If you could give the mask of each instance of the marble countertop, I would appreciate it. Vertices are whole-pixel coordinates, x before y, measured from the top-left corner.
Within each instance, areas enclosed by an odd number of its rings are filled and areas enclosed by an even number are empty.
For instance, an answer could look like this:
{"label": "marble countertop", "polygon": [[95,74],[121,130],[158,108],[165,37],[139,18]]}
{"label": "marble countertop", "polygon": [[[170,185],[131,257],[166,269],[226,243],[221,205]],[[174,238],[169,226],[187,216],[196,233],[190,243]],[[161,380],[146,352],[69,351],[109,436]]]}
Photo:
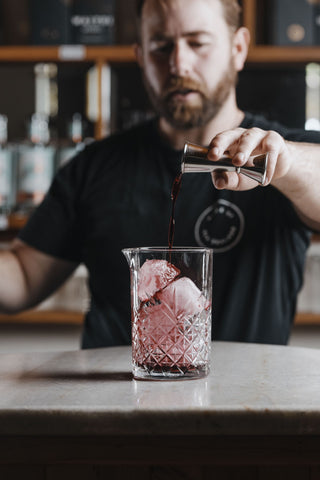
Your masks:
{"label": "marble countertop", "polygon": [[131,374],[131,347],[119,347],[81,351],[14,354],[0,354],[0,435],[215,435],[320,435],[320,350],[292,347],[222,342],[214,342],[212,350],[212,366],[210,375],[206,379],[159,381],[134,381]]}

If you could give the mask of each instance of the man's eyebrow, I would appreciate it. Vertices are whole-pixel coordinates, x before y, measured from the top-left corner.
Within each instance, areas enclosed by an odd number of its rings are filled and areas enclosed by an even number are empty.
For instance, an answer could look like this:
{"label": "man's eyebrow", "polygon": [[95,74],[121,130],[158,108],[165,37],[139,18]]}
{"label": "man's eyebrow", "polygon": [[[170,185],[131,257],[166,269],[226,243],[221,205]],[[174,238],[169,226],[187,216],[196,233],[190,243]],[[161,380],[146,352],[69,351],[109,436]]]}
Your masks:
{"label": "man's eyebrow", "polygon": [[[213,36],[212,32],[205,31],[199,30],[200,31],[196,31],[186,32],[182,34],[182,37],[186,38],[187,37],[195,37],[203,35],[208,37],[212,37]],[[151,41],[165,41],[167,40],[172,41],[174,37],[167,35],[163,33],[157,33],[153,35],[152,34]]]}
{"label": "man's eyebrow", "polygon": [[158,41],[171,40],[171,37],[165,35],[160,33],[158,33],[151,36],[151,41]]}

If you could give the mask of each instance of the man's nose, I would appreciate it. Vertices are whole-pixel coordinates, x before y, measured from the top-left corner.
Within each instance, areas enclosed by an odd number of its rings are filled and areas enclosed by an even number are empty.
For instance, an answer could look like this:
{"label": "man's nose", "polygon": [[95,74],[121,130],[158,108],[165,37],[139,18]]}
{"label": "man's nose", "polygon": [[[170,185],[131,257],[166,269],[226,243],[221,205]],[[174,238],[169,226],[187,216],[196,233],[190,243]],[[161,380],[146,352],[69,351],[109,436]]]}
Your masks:
{"label": "man's nose", "polygon": [[177,42],[174,46],[171,53],[170,58],[169,65],[171,74],[179,76],[186,76],[190,71],[191,61],[190,54],[190,50],[185,44]]}

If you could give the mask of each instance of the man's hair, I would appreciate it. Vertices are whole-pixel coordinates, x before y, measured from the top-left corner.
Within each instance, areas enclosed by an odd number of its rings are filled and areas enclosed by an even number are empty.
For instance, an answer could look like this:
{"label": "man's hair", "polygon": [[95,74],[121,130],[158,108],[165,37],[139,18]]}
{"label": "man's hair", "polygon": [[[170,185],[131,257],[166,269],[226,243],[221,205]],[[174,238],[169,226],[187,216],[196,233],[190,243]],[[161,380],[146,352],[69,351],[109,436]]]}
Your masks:
{"label": "man's hair", "polygon": [[[241,8],[239,4],[238,0],[218,0],[221,4],[223,9],[224,15],[226,22],[232,31],[236,31],[241,25]],[[136,10],[138,21],[138,28],[140,23],[142,12],[143,7],[146,0],[136,0]]]}

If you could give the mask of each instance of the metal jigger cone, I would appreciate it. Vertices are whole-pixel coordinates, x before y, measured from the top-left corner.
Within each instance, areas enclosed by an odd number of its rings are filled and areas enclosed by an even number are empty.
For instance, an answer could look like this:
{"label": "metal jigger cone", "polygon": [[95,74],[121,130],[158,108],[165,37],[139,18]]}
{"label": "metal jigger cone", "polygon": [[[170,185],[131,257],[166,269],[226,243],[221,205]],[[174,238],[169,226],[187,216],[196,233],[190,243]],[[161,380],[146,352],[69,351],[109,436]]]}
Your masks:
{"label": "metal jigger cone", "polygon": [[208,160],[207,156],[209,148],[190,143],[185,143],[181,166],[181,173],[200,173],[218,171],[226,171],[240,173],[254,180],[260,184],[263,185],[265,181],[268,158],[268,153],[250,157],[248,162],[244,166],[240,167],[233,165],[231,157],[223,156],[217,161]]}

